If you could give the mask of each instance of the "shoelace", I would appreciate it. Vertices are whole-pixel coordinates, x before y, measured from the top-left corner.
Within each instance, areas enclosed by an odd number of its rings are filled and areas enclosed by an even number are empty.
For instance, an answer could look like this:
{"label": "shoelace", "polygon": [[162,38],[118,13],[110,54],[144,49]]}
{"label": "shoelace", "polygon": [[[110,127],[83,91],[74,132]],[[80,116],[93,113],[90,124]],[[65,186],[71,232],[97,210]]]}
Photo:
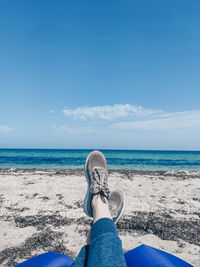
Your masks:
{"label": "shoelace", "polygon": [[[93,177],[91,185],[91,191],[94,195],[95,194],[99,193],[100,195],[105,197],[108,198],[109,196],[110,191],[109,190],[107,187],[106,179],[107,177],[107,173],[105,169],[101,167],[95,167],[92,173],[92,177]],[[101,198],[104,203],[106,203],[104,199],[102,198]]]}

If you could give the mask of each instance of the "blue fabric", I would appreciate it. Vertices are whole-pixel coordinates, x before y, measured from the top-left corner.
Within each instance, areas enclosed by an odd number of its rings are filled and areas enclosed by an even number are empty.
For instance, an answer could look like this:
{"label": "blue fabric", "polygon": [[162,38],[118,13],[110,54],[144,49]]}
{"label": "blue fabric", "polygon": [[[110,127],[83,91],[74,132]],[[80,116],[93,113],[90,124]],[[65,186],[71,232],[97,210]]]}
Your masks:
{"label": "blue fabric", "polygon": [[146,245],[142,245],[124,254],[126,261],[128,267],[134,266],[135,267],[191,267],[193,266],[179,258],[174,256],[171,254],[165,252]]}
{"label": "blue fabric", "polygon": [[53,252],[48,252],[34,257],[19,264],[14,267],[68,267],[72,265],[73,261],[74,260],[65,255]]}

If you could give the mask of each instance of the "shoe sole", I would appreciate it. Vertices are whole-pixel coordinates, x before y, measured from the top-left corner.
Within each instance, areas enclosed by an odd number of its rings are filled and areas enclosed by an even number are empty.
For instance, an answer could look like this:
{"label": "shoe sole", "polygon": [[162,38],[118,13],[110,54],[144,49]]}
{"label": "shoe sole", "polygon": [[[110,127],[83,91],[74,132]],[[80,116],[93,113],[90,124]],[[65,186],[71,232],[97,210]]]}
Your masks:
{"label": "shoe sole", "polygon": [[123,193],[123,202],[124,204],[122,209],[116,220],[113,220],[116,225],[117,223],[121,218],[123,215],[125,211],[126,204],[125,200],[125,196]]}
{"label": "shoe sole", "polygon": [[88,214],[88,208],[89,194],[90,194],[89,191],[90,185],[90,181],[87,170],[87,165],[90,154],[90,152],[87,158],[85,163],[84,170],[86,178],[88,185],[88,187],[86,195],[84,201],[84,212],[85,212],[87,216],[92,217],[92,216]]}

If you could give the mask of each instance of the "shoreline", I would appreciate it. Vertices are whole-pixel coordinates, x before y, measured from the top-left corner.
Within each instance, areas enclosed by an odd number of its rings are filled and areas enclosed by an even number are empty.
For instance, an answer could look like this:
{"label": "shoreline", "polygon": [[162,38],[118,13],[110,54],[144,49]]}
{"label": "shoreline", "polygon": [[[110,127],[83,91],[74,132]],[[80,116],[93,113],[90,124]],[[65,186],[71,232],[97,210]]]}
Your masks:
{"label": "shoreline", "polygon": [[[200,170],[181,170],[183,169],[175,170],[158,170],[160,169],[155,170],[151,170],[133,169],[113,169],[109,168],[109,174],[116,173],[126,174],[137,175],[160,175],[173,177],[177,177],[186,176],[186,178],[191,178],[193,177],[200,178]],[[48,173],[61,174],[67,174],[67,175],[75,173],[78,175],[84,175],[84,168],[24,168],[18,167],[20,168],[0,168],[0,174],[9,173],[19,173],[23,172],[32,173],[39,173],[43,174]]]}
{"label": "shoreline", "polygon": [[[23,168],[11,169],[0,168],[0,186],[1,190],[0,197],[0,237],[2,241],[0,245],[0,266],[9,267],[33,256],[49,251],[63,253],[75,258],[84,243],[92,221],[83,212],[82,206],[87,186],[83,169],[27,169]],[[199,256],[200,252],[200,188],[199,183],[200,171],[154,171],[132,170],[109,170],[109,186],[111,190],[120,189],[125,192],[126,200],[126,210],[124,215],[117,225],[118,232],[125,252],[142,244],[146,244],[170,253],[196,266],[200,264]]]}

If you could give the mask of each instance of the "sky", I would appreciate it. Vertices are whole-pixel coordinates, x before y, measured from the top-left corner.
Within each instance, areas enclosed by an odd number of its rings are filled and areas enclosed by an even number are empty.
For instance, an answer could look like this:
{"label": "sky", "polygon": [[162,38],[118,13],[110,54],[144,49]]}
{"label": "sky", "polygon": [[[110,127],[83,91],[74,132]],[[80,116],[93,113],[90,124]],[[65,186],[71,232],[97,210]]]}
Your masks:
{"label": "sky", "polygon": [[133,149],[200,150],[200,2],[196,0],[191,1],[181,0],[133,0],[129,1],[103,0],[82,1],[78,0],[28,0],[0,0],[0,148],[66,148]]}

